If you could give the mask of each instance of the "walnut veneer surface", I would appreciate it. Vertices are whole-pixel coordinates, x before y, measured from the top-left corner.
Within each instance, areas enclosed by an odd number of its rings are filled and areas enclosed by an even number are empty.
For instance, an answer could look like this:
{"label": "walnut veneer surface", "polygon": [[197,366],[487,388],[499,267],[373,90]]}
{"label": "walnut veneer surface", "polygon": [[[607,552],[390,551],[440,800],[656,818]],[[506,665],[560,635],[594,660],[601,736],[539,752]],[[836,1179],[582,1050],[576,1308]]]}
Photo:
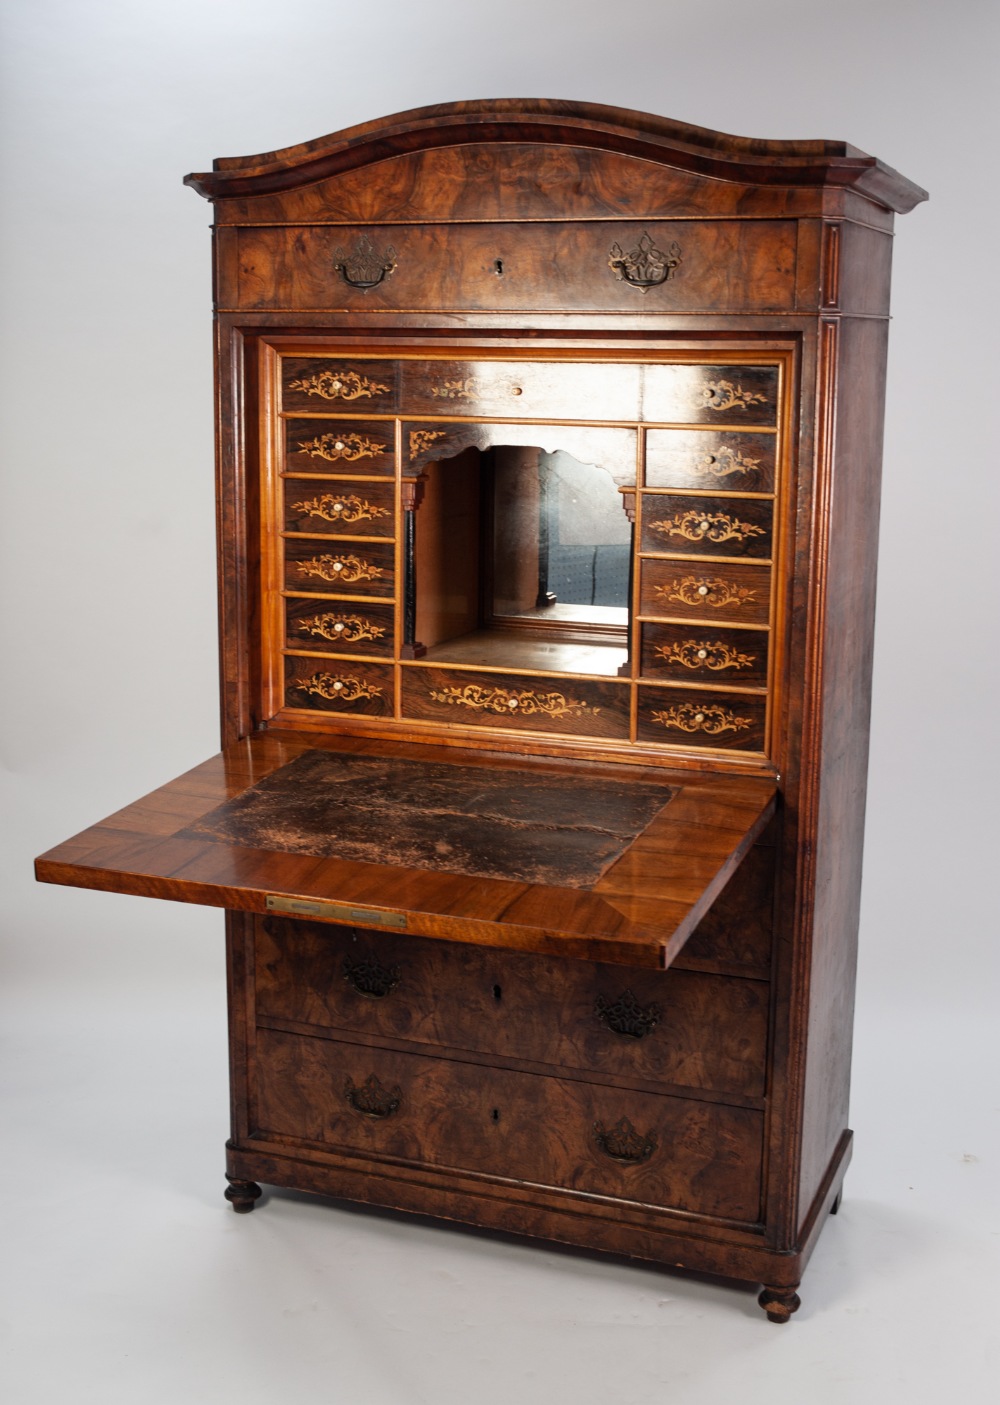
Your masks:
{"label": "walnut veneer surface", "polygon": [[227,1197],[238,1212],[253,1209],[263,1181],[539,1236],[763,1284],[761,1306],[783,1323],[826,1213],[837,1206],[850,1150],[847,1102],[867,743],[891,223],[926,194],[880,162],[841,142],[758,142],[594,104],[514,100],[427,107],[264,156],[224,160],[187,182],[214,202],[223,753],[38,860],[40,879],[227,907],[232,1105]]}

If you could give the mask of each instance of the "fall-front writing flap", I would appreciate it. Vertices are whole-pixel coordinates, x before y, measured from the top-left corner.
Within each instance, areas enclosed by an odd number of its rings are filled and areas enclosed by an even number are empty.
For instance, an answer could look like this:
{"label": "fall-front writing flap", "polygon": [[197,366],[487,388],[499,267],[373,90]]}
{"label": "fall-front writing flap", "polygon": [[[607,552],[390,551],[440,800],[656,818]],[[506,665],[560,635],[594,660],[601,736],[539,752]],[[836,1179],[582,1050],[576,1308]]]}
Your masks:
{"label": "fall-front writing flap", "polygon": [[760,777],[687,773],[452,752],[394,744],[271,733],[243,741],[46,854],[35,864],[39,880],[256,912],[271,912],[527,951],[653,967],[669,965],[775,810],[775,783]]}

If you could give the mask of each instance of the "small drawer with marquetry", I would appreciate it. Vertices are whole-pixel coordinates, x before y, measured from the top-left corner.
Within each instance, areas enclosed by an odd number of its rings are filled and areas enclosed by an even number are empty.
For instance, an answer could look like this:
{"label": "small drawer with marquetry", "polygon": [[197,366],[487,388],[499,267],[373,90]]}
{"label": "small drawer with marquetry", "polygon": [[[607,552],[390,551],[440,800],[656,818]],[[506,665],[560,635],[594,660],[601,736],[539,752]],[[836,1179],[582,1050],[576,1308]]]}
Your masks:
{"label": "small drawer with marquetry", "polygon": [[387,482],[358,483],[350,480],[284,478],[284,531],[300,534],[364,538],[393,538],[395,524],[394,501],[394,484]]}
{"label": "small drawer with marquetry", "polygon": [[767,685],[769,634],[767,629],[743,630],[719,627],[681,624],[656,624],[646,622],[641,627],[641,673],[643,677],[688,683],[736,684],[741,686],[762,687]]}
{"label": "small drawer with marquetry", "polygon": [[644,558],[641,563],[641,615],[647,618],[697,620],[705,623],[768,624],[770,612],[771,577],[768,566],[758,564],[698,562]]}
{"label": "small drawer with marquetry", "polygon": [[377,717],[392,717],[394,708],[393,667],[352,659],[338,660],[286,654],[284,658],[284,694],[286,707],[340,716],[357,715]]}
{"label": "small drawer with marquetry", "polygon": [[342,597],[392,597],[394,589],[394,548],[391,543],[371,542],[328,542],[300,537],[289,537],[284,540],[285,568],[285,586],[288,591]]}
{"label": "small drawer with marquetry", "polygon": [[775,485],[776,436],[772,434],[706,430],[649,429],[646,436],[644,485],[648,488],[674,488],[700,490],[704,492],[743,492],[773,494]]}
{"label": "small drawer with marquetry", "polygon": [[638,687],[637,740],[643,742],[674,746],[761,753],[765,751],[766,699],[762,694],[729,692],[705,688],[674,688],[649,684]]}
{"label": "small drawer with marquetry", "polygon": [[333,473],[342,478],[377,476],[393,478],[395,465],[394,422],[287,417],[284,421],[284,440],[283,473],[297,476],[327,476]]}
{"label": "small drawer with marquetry", "polygon": [[648,423],[702,424],[737,428],[776,425],[779,400],[779,371],[776,365],[675,364],[648,364],[644,370],[642,418]]}
{"label": "small drawer with marquetry", "polygon": [[401,361],[402,401],[410,414],[512,418],[563,418],[634,421],[638,418],[642,369],[637,364],[556,360],[440,360]]}
{"label": "small drawer with marquetry", "polygon": [[474,671],[411,664],[403,667],[402,708],[403,718],[460,727],[487,728],[625,740],[629,730],[629,687],[626,681]]}
{"label": "small drawer with marquetry", "polygon": [[368,1158],[374,1163],[400,1163],[549,1186],[568,1195],[605,1196],[720,1218],[754,1223],[759,1217],[763,1118],[761,1111],[523,1072],[472,1061],[427,1056],[259,1028],[256,1042],[255,1139],[300,1142]]}
{"label": "small drawer with marquetry", "polygon": [[282,407],[286,411],[328,412],[332,414],[357,413],[393,413],[397,404],[398,380],[397,363],[392,360],[347,359],[342,357],[316,357],[282,356],[281,363]]}
{"label": "small drawer with marquetry", "polygon": [[382,657],[392,657],[394,638],[394,605],[363,602],[358,604],[329,602],[289,597],[285,599],[286,647],[297,652],[304,650],[324,654]]}
{"label": "small drawer with marquetry", "polygon": [[741,497],[717,497],[645,492],[642,496],[642,551],[649,553],[767,559],[771,557],[773,505],[772,500]]}

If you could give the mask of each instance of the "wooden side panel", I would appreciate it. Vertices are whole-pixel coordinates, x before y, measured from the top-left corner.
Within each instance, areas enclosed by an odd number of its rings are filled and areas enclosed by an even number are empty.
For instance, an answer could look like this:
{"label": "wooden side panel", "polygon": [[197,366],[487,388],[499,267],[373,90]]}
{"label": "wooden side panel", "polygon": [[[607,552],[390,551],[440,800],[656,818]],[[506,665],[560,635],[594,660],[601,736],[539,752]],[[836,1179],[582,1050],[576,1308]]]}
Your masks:
{"label": "wooden side panel", "polygon": [[840,326],[835,427],[836,464],[830,486],[822,645],[821,717],[822,739],[813,862],[814,914],[808,992],[808,1017],[799,1190],[800,1218],[814,1197],[847,1124],[858,919],[867,770],[883,417],[883,392],[888,328],[881,320],[847,320]]}

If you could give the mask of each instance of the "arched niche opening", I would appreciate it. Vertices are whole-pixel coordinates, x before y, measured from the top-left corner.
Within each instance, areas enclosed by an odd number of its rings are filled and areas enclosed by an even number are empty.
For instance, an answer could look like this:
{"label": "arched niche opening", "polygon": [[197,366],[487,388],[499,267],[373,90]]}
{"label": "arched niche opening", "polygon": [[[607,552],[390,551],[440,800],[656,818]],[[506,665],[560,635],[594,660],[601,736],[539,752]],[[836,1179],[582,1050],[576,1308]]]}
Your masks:
{"label": "arched niche opening", "polygon": [[627,670],[630,621],[633,489],[620,487],[605,466],[582,462],[564,450],[500,443],[487,448],[468,447],[455,455],[427,461],[410,495],[415,505],[407,532],[408,655],[446,663],[608,676]]}

